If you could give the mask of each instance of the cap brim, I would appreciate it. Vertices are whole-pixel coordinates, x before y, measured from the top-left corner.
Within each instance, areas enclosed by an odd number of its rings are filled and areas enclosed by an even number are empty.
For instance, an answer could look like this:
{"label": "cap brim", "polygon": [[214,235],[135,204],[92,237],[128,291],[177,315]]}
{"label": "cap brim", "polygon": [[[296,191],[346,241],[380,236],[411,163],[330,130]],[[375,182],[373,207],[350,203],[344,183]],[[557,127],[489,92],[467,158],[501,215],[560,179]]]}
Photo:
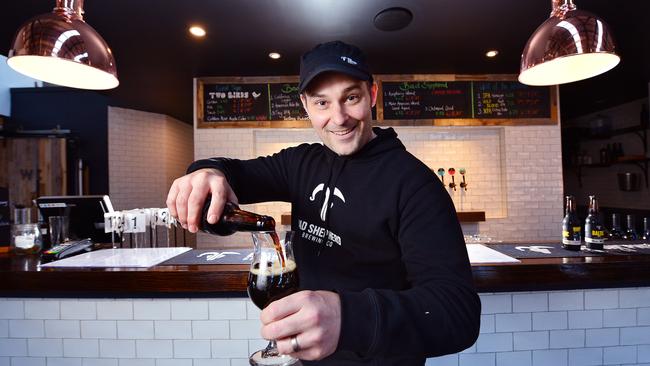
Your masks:
{"label": "cap brim", "polygon": [[299,90],[301,94],[304,91],[311,81],[319,75],[326,72],[337,72],[342,73],[360,80],[368,81],[372,76],[369,74],[354,68],[339,64],[324,64],[313,70],[309,75],[302,80],[299,85]]}

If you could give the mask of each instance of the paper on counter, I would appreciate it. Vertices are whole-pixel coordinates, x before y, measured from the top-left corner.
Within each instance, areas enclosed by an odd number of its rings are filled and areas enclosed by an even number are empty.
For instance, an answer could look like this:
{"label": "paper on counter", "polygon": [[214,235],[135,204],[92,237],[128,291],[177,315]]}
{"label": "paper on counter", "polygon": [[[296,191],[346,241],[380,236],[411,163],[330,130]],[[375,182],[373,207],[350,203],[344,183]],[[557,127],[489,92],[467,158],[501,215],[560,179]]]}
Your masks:
{"label": "paper on counter", "polygon": [[474,264],[483,263],[516,263],[521,262],[514,258],[487,247],[481,244],[466,244],[468,254],[470,263]]}
{"label": "paper on counter", "polygon": [[104,249],[85,253],[40,265],[42,267],[130,267],[145,268],[153,266],[192,249],[188,247],[174,247],[172,248],[139,248],[117,249]]}
{"label": "paper on counter", "polygon": [[[145,268],[153,266],[192,249],[188,247],[174,247],[172,248],[145,248],[123,249],[104,249],[86,253],[41,265],[41,267],[129,267]],[[516,263],[521,261],[479,244],[466,244],[469,257],[471,263]]]}

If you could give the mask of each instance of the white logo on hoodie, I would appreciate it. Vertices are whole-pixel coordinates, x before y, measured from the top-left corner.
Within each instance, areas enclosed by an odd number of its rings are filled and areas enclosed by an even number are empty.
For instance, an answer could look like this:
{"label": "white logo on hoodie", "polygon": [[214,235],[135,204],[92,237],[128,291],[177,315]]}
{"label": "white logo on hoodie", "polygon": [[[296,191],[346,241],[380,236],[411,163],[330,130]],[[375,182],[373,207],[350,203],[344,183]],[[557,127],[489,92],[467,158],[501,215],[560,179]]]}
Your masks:
{"label": "white logo on hoodie", "polygon": [[[321,220],[325,221],[327,216],[327,212],[329,208],[333,207],[334,202],[330,202],[330,187],[325,188],[324,183],[321,183],[316,186],[312,192],[311,196],[309,198],[310,201],[314,202],[318,194],[325,189],[325,198],[321,209],[320,216]],[[333,195],[339,198],[345,204],[345,199],[343,193],[336,187],[334,187]]]}

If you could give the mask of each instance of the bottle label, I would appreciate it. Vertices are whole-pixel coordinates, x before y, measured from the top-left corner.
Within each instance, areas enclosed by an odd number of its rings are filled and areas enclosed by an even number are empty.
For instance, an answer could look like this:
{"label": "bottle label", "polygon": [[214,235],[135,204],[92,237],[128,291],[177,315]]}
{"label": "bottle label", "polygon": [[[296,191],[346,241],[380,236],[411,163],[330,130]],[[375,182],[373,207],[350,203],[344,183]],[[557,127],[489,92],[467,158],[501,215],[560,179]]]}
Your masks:
{"label": "bottle label", "polygon": [[591,236],[593,237],[587,237],[585,238],[585,242],[590,243],[596,243],[600,244],[605,242],[605,239],[602,237],[595,237]]}
{"label": "bottle label", "polygon": [[573,245],[580,246],[581,244],[581,240],[571,240],[564,238],[563,237],[562,244],[569,245]]}

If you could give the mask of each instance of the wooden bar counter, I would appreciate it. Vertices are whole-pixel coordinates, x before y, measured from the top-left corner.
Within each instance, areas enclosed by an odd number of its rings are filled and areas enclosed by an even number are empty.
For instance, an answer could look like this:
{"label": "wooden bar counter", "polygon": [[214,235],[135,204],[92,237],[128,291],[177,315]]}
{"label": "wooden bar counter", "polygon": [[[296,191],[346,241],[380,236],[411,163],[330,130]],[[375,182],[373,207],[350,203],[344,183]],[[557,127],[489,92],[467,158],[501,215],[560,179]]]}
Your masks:
{"label": "wooden bar counter", "polygon": [[[39,256],[12,256],[0,253],[0,296],[35,296],[84,297],[99,296],[122,297],[224,297],[245,294],[248,265],[215,265],[157,266],[146,269],[123,268],[81,269],[39,268]],[[472,266],[475,284],[479,292],[536,291],[626,287],[650,287],[650,255],[609,255],[596,257],[539,258],[521,259],[521,263],[497,264],[477,264]]]}

